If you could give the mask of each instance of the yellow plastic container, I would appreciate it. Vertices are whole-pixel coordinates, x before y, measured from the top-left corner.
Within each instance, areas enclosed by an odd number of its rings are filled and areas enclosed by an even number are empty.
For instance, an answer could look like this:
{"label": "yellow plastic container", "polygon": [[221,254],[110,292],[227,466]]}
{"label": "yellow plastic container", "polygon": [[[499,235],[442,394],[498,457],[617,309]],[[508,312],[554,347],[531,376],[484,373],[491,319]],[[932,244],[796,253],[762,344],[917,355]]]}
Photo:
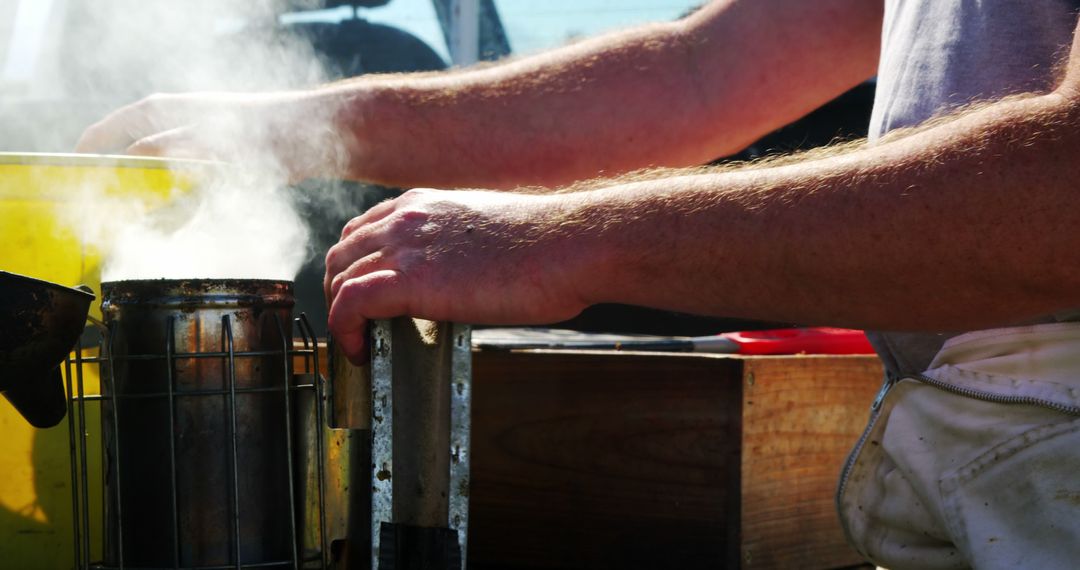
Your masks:
{"label": "yellow plastic container", "polygon": [[[102,253],[88,241],[86,233],[108,227],[108,220],[86,218],[110,214],[94,204],[127,202],[151,209],[168,203],[171,198],[190,189],[208,163],[163,160],[150,158],[0,153],[0,269],[71,286],[85,283],[99,293]],[[4,399],[0,398],[0,568],[49,569],[71,568],[74,564],[72,492],[68,418],[54,428],[39,430],[31,427]],[[91,496],[92,555],[101,559],[100,467],[90,469],[91,487],[97,489]],[[90,435],[88,457],[100,457],[100,422],[97,404],[88,404],[86,418],[87,431]],[[84,380],[88,393],[98,393],[97,367],[87,366]],[[90,314],[100,316],[99,302],[95,302]]]}

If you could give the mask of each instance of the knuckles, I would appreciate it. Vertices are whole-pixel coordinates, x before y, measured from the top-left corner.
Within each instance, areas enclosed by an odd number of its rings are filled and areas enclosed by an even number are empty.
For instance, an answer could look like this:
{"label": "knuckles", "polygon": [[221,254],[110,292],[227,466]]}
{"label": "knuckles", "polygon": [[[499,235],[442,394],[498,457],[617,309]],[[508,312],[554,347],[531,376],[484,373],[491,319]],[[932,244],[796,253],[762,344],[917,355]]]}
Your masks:
{"label": "knuckles", "polygon": [[431,218],[431,214],[425,210],[410,207],[406,207],[392,214],[390,219],[391,227],[395,229],[417,227],[427,224]]}

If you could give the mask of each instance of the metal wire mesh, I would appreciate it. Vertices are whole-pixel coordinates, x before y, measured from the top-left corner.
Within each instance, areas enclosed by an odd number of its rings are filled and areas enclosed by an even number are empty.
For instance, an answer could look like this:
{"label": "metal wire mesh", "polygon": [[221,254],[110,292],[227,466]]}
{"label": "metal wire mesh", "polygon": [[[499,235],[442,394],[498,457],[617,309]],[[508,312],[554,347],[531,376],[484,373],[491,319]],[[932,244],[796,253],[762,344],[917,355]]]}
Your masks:
{"label": "metal wire mesh", "polygon": [[[293,322],[299,343],[295,341],[275,314],[280,350],[235,350],[231,315],[222,315],[222,347],[217,351],[178,352],[173,344],[175,319],[167,319],[164,351],[159,354],[114,354],[116,330],[98,323],[94,325],[100,336],[99,348],[80,344],[65,364],[72,487],[73,540],[77,569],[171,568],[175,569],[280,568],[326,568],[328,555],[325,474],[326,445],[324,441],[326,382],[320,374],[317,339],[304,314]],[[261,394],[279,394],[283,403],[281,415],[288,499],[282,512],[259,513],[265,516],[287,517],[288,540],[287,557],[255,560],[244,559],[244,541],[252,538],[240,498],[243,492],[239,475],[244,469],[238,435],[238,398]],[[177,472],[198,472],[198,465],[184,465],[193,459],[177,452],[185,444],[186,434],[178,428],[178,414],[186,411],[181,402],[213,398],[222,399],[227,416],[222,423],[228,440],[226,481],[203,481],[199,484],[224,486],[227,491],[227,533],[229,560],[224,564],[190,564],[184,539],[186,529],[181,514],[206,497],[180,491]],[[121,422],[124,406],[145,406],[163,404],[167,411],[167,450],[152,450],[168,457],[168,480],[146,483],[124,469],[136,469],[147,461],[121,445],[123,438],[135,436]],[[139,480],[139,493],[148,489],[158,498],[165,497],[171,521],[169,551],[160,553],[161,564],[136,566],[124,559],[134,538],[126,535],[140,532],[123,517],[125,507],[139,509],[142,497],[124,491],[123,484]],[[114,366],[133,361],[158,361],[164,364],[166,390],[135,393],[118,393]],[[225,385],[219,389],[188,389],[178,385],[174,375],[181,364],[196,361],[217,361],[225,372]],[[273,386],[252,387],[237,385],[237,369],[247,361],[263,362],[280,357],[281,373]],[[298,457],[296,441],[300,432],[314,434],[314,458]],[[101,388],[92,394],[87,377],[96,371]],[[298,401],[315,408],[300,412]],[[100,514],[101,526],[90,524]],[[313,486],[301,471],[314,477]],[[314,419],[315,426],[302,425]]]}

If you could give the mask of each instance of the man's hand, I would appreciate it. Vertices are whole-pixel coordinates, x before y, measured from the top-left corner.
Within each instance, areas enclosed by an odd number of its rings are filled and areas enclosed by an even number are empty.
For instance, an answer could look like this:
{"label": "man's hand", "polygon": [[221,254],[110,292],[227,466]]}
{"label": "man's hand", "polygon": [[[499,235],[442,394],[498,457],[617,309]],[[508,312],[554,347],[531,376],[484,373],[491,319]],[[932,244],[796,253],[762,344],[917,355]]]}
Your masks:
{"label": "man's hand", "polygon": [[329,326],[346,355],[356,363],[364,360],[364,337],[367,320],[407,315],[438,320],[491,324],[532,324],[556,322],[576,315],[588,304],[581,288],[593,264],[589,250],[576,243],[563,215],[562,197],[471,191],[414,190],[393,201],[384,202],[346,224],[340,242],[327,252],[325,288],[330,307]]}
{"label": "man's hand", "polygon": [[338,175],[347,169],[345,143],[333,125],[337,109],[333,99],[313,92],[157,94],[119,109],[86,129],[77,144],[75,151],[89,153],[119,153],[137,155],[219,160],[243,164],[258,168],[280,170],[282,175],[293,181],[316,175],[327,177]]}

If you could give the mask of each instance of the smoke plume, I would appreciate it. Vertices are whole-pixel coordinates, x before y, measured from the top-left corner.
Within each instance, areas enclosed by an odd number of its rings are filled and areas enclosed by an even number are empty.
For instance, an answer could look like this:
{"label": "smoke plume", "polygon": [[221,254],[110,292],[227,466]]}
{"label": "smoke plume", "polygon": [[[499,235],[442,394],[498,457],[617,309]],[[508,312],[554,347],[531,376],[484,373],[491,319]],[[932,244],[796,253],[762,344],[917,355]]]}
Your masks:
{"label": "smoke plume", "polygon": [[[108,110],[158,92],[229,91],[268,91],[309,87],[327,80],[323,64],[306,38],[283,29],[276,18],[286,10],[306,7],[303,0],[72,0],[54,3],[54,17],[62,19],[65,37],[52,48],[61,52],[50,73],[40,73],[34,90],[60,94],[65,101],[84,101],[88,113],[63,115],[65,122],[42,130],[42,138],[56,137],[56,132],[77,133]],[[236,114],[208,112],[199,117],[200,136],[215,147],[215,155],[236,162],[197,182],[189,192],[176,192],[169,204],[152,206],[108,193],[97,178],[72,191],[71,201],[80,203],[71,222],[89,246],[105,253],[102,279],[165,278],[258,278],[291,279],[310,255],[306,225],[295,211],[284,166],[276,153],[274,136],[250,136],[261,127]],[[329,133],[330,110],[297,109],[297,117],[278,116],[279,124],[306,124],[304,132]],[[314,158],[329,163],[342,158],[339,145],[324,138],[315,145],[299,141],[299,147],[327,156]],[[28,148],[47,147],[49,143],[30,142]]]}

